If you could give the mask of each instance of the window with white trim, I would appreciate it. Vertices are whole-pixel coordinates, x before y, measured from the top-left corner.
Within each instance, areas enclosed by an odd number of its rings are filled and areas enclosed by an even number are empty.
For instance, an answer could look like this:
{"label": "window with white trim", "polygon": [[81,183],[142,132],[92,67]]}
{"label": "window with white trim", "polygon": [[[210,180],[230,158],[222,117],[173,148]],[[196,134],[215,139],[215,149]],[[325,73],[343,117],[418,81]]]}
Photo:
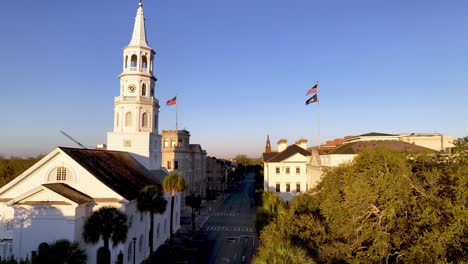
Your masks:
{"label": "window with white trim", "polygon": [[67,169],[64,167],[57,167],[56,174],[56,180],[59,181],[66,181],[67,179]]}

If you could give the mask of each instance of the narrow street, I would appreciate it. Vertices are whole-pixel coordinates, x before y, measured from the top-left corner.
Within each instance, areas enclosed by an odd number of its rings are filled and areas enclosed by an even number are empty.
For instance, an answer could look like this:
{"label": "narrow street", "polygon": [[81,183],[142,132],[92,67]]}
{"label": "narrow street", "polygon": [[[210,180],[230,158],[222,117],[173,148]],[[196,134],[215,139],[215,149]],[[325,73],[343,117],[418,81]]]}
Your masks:
{"label": "narrow street", "polygon": [[197,217],[196,223],[197,229],[196,233],[192,236],[190,223],[186,222],[181,230],[175,234],[173,243],[167,242],[159,248],[157,253],[146,263],[188,263],[192,264],[245,263],[250,263],[258,243],[254,228],[255,208],[253,192],[255,184],[255,176],[252,172],[237,186],[232,187],[228,193],[226,193],[223,200],[222,193],[213,204],[214,209],[210,212],[208,209],[212,206],[211,202],[204,204],[201,216]]}
{"label": "narrow street", "polygon": [[258,244],[254,229],[255,207],[253,193],[255,182],[255,177],[252,172],[243,180],[239,186],[233,188],[231,193],[225,199],[202,224],[200,232],[206,234],[207,246],[203,249],[207,252],[203,252],[206,257],[201,263],[207,263],[211,264],[220,263],[249,263]]}

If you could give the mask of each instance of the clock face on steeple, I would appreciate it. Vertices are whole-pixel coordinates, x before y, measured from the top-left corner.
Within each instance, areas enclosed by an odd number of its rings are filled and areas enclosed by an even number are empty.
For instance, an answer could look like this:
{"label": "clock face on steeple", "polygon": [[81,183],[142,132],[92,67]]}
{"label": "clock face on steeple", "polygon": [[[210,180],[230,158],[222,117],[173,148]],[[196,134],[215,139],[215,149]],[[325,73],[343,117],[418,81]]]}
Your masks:
{"label": "clock face on steeple", "polygon": [[128,87],[128,91],[131,93],[134,93],[136,90],[136,86],[134,84],[130,84]]}

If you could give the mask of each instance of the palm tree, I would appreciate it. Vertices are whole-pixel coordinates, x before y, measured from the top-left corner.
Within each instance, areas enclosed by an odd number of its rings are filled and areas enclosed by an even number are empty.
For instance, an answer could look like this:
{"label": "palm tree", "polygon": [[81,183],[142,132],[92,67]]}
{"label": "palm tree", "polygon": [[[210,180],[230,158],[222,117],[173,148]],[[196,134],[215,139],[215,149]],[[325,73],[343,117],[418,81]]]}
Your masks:
{"label": "palm tree", "polygon": [[170,238],[172,241],[173,229],[173,218],[174,202],[175,196],[177,192],[183,192],[185,189],[185,180],[180,174],[173,172],[167,176],[163,179],[163,188],[165,192],[170,192],[171,194],[171,203],[170,224]]}
{"label": "palm tree", "polygon": [[194,193],[190,193],[190,195],[187,195],[185,198],[185,203],[186,205],[191,207],[192,211],[191,213],[192,227],[192,233],[194,232],[195,228],[195,218],[194,209],[199,209],[201,205],[201,200],[202,200],[200,195]]}
{"label": "palm tree", "polygon": [[161,214],[165,212],[167,203],[166,199],[164,198],[164,194],[161,188],[161,186],[157,185],[150,185],[145,187],[144,187],[137,197],[137,207],[139,211],[144,212],[149,212],[150,216],[149,242],[150,254],[153,253],[153,246],[154,214],[156,213]]}
{"label": "palm tree", "polygon": [[59,264],[63,263],[74,264],[83,264],[87,263],[87,256],[84,250],[80,248],[78,242],[71,242],[68,240],[57,240],[50,244],[46,243],[40,243],[38,250],[38,255],[33,259],[33,263],[42,264]]}
{"label": "palm tree", "polygon": [[82,236],[85,242],[94,244],[98,242],[101,237],[102,237],[104,243],[103,247],[105,251],[98,251],[98,260],[100,256],[99,252],[106,255],[105,260],[106,263],[110,263],[110,256],[109,241],[112,240],[114,246],[121,242],[126,242],[129,225],[128,227],[127,216],[116,208],[112,207],[103,207],[92,213],[86,221],[84,225]]}

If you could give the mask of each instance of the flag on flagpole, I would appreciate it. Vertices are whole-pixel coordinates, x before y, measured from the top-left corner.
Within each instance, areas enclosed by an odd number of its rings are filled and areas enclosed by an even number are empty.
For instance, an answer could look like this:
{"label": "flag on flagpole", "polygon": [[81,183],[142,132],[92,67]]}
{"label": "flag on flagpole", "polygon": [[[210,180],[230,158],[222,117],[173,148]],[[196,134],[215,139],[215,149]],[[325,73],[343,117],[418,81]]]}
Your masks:
{"label": "flag on flagpole", "polygon": [[316,93],[315,95],[310,98],[307,100],[306,101],[306,105],[316,102],[318,102],[318,97]]}
{"label": "flag on flagpole", "polygon": [[177,101],[177,96],[175,96],[175,97],[171,99],[166,102],[166,106],[168,106],[175,105]]}
{"label": "flag on flagpole", "polygon": [[306,96],[310,94],[315,93],[318,91],[318,84],[315,84],[312,88],[307,91]]}

